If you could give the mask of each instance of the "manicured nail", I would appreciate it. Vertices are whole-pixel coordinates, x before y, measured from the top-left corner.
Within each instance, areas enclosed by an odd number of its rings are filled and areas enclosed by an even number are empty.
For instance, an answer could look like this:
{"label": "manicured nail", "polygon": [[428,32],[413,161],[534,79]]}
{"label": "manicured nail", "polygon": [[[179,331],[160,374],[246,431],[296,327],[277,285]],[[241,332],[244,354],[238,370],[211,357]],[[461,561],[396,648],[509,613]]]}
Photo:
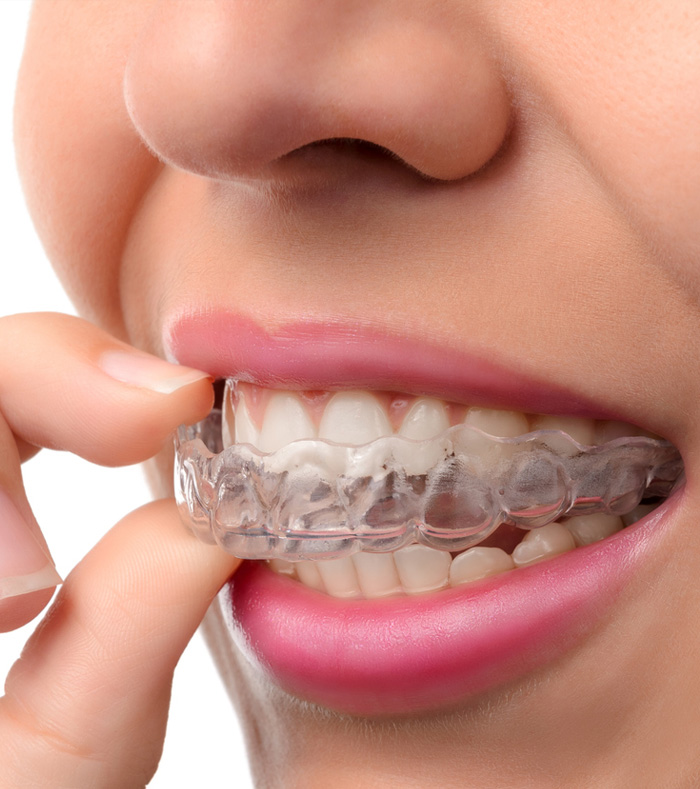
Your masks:
{"label": "manicured nail", "polygon": [[0,599],[16,596],[55,586],[63,582],[53,564],[35,537],[10,498],[4,491],[0,490]]}
{"label": "manicured nail", "polygon": [[97,363],[105,373],[116,380],[126,384],[164,394],[169,394],[196,381],[212,377],[207,374],[198,370],[169,363],[157,357],[137,351],[129,351],[112,350],[104,352]]}

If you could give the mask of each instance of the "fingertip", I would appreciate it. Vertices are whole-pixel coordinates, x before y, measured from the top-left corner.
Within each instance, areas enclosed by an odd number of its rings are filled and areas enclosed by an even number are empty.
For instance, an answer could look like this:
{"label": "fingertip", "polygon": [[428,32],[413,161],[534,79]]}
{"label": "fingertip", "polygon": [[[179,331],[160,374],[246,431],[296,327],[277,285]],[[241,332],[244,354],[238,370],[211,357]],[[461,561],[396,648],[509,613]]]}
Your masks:
{"label": "fingertip", "polygon": [[98,366],[110,377],[120,382],[157,393],[169,395],[194,383],[207,380],[212,384],[214,379],[207,373],[193,368],[173,364],[150,354],[132,348],[120,349],[111,348],[103,352],[98,359]]}
{"label": "fingertip", "polygon": [[54,594],[56,584],[37,590],[25,592],[17,595],[9,596],[0,599],[0,632],[4,633],[12,631],[29,623],[45,609]]}

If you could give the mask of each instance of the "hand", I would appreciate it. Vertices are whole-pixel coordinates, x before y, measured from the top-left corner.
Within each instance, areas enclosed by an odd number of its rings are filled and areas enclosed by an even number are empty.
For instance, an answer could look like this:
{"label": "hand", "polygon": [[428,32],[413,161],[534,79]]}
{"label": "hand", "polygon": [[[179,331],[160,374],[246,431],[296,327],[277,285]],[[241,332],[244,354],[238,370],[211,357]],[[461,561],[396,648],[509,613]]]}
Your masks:
{"label": "hand", "polygon": [[[241,562],[216,548],[202,544],[182,527],[173,500],[161,500],[131,513],[112,529],[68,576],[53,604],[8,675],[5,695],[0,701],[0,787],[113,787],[121,789],[145,786],[155,772],[163,744],[172,676],[176,663],[219,588]],[[0,630],[8,631],[26,623],[46,606],[58,581],[46,544],[34,519],[22,485],[20,463],[43,446],[68,450],[99,464],[120,465],[143,461],[157,452],[179,422],[191,423],[204,417],[212,405],[212,383],[204,374],[168,363],[135,350],[81,320],[58,314],[35,314],[0,318]]]}

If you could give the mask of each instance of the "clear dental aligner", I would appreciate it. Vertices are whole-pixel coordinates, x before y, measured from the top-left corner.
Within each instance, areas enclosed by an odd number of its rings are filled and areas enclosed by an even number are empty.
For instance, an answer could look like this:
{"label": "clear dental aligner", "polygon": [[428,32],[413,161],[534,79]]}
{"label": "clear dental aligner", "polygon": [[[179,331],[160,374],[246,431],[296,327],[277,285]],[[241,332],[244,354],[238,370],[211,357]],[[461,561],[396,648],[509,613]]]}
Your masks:
{"label": "clear dental aligner", "polygon": [[[215,409],[207,419],[191,427],[180,426],[175,437],[175,492],[184,522],[205,542],[215,543],[240,558],[301,560],[337,558],[359,552],[389,552],[415,542],[445,551],[461,551],[481,542],[505,521],[527,530],[536,529],[564,517],[596,513],[623,515],[634,509],[643,499],[668,497],[683,477],[683,464],[678,450],[667,441],[641,436],[619,438],[597,446],[583,446],[560,430],[539,430],[514,438],[497,438],[466,424],[453,426],[434,438],[418,442],[394,434],[361,446],[345,446],[318,439],[298,440],[272,453],[264,453],[248,444],[235,444],[223,450],[221,412]],[[413,473],[411,460],[418,449],[436,459],[427,473]]]}

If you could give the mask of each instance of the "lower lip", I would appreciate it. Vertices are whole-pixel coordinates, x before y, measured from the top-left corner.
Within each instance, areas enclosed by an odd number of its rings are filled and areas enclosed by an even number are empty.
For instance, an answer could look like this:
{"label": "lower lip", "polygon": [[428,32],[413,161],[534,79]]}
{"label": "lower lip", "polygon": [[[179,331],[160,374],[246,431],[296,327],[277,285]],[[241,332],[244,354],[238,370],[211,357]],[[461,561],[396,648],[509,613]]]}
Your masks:
{"label": "lower lip", "polygon": [[679,491],[655,512],[607,540],[536,565],[481,582],[424,596],[344,602],[314,591],[259,564],[247,562],[222,591],[232,615],[230,626],[234,641],[277,685],[294,696],[342,712],[361,715],[413,713],[456,705],[474,695],[522,677],[553,661],[580,643],[608,611],[624,587],[653,553],[682,498]]}

